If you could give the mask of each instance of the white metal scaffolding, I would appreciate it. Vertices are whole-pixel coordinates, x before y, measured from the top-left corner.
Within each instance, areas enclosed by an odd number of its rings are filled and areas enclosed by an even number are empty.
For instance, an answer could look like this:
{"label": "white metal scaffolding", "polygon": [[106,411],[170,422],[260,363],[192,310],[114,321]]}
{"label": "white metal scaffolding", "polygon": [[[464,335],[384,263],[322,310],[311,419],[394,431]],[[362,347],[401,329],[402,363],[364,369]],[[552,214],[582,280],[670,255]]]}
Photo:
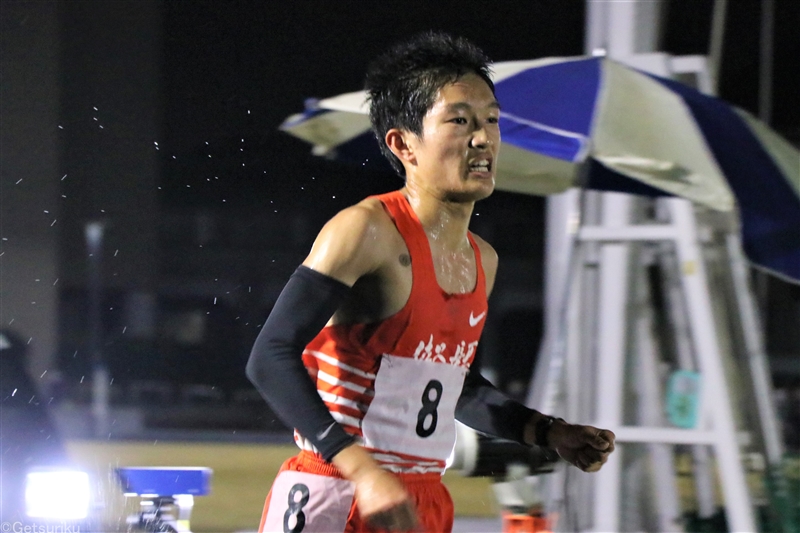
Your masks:
{"label": "white metal scaffolding", "polygon": [[[757,433],[770,465],[778,464],[783,454],[756,312],[738,239],[731,231],[723,242],[713,242],[714,228],[699,223],[693,204],[678,198],[643,200],[626,194],[571,191],[548,201],[548,222],[545,337],[528,403],[539,410],[615,431],[618,448],[598,474],[584,474],[573,469],[563,470],[548,480],[549,510],[558,513],[558,531],[682,531],[684,527],[676,476],[675,445],[690,451],[698,515],[708,517],[716,510],[716,500],[721,499],[730,531],[758,531],[755,511],[747,480],[743,451]],[[588,2],[587,53],[602,48],[611,58],[661,76],[694,75],[699,90],[714,92],[704,56],[676,57],[654,52],[660,11],[660,2]],[[665,419],[664,334],[655,332],[654,297],[660,296],[670,324],[672,369],[698,372],[700,387],[699,416],[694,427],[678,427]],[[709,251],[724,255],[723,263],[737,304],[721,313],[719,287],[712,282],[707,264]],[[725,313],[735,316],[746,346],[747,365],[743,374],[737,374],[726,338]],[[739,396],[730,383],[748,380],[760,426],[749,433],[738,430],[743,417]],[[654,288],[645,273],[649,266],[661,272],[661,286]],[[642,35],[642,19],[650,20],[648,34]]]}

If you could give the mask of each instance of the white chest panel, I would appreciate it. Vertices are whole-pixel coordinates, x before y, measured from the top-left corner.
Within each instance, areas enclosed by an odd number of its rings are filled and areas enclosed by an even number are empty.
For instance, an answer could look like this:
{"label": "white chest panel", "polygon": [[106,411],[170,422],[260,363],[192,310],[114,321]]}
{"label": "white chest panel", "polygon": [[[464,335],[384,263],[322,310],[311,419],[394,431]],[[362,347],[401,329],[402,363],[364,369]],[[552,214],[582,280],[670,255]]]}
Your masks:
{"label": "white chest panel", "polygon": [[263,530],[267,532],[288,533],[325,533],[343,532],[352,506],[354,495],[354,484],[347,480],[295,471],[284,471],[279,474],[272,486],[270,503]]}
{"label": "white chest panel", "polygon": [[365,446],[381,450],[445,461],[449,456],[455,443],[455,407],[462,390],[467,371],[465,367],[384,354],[375,382],[374,397],[362,423],[362,430]]}

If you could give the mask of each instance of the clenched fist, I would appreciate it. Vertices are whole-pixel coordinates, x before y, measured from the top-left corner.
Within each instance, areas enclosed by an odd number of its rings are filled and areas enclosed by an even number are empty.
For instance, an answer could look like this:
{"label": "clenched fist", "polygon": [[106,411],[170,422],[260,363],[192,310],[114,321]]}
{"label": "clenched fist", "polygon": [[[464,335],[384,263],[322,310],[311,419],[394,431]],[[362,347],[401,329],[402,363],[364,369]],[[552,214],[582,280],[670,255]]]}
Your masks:
{"label": "clenched fist", "polygon": [[536,412],[525,427],[524,440],[529,444],[537,444],[556,451],[561,458],[585,472],[597,472],[607,460],[610,453],[614,451],[615,436],[613,432],[586,425],[570,424],[561,419],[554,419]]}
{"label": "clenched fist", "polygon": [[549,447],[557,451],[560,457],[585,472],[597,472],[607,460],[610,453],[614,451],[615,436],[613,432],[586,425],[569,424],[560,420],[553,423],[549,431],[548,438]]}
{"label": "clenched fist", "polygon": [[401,480],[393,474],[381,468],[361,446],[351,445],[339,452],[333,459],[333,463],[337,466],[344,476],[355,484],[355,498],[357,507],[361,516],[370,526],[384,531],[397,532],[405,532],[415,530],[419,523],[415,507]]}

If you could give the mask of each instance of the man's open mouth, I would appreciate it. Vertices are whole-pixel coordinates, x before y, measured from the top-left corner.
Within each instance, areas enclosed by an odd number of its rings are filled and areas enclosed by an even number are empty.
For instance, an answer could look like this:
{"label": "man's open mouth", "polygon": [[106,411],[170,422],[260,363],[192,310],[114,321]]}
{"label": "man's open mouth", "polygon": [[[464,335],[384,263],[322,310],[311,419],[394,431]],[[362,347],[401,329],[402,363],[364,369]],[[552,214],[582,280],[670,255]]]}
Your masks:
{"label": "man's open mouth", "polygon": [[491,170],[492,164],[491,160],[485,159],[480,159],[469,164],[469,170],[473,172],[488,172]]}

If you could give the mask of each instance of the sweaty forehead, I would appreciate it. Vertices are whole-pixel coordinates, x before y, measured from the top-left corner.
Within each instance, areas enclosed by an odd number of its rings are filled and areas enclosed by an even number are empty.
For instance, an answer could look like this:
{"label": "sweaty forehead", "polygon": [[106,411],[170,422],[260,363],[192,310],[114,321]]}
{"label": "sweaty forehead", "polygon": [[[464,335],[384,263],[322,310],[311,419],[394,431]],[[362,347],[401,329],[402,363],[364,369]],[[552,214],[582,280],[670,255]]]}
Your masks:
{"label": "sweaty forehead", "polygon": [[468,74],[451,83],[444,85],[437,93],[430,112],[444,112],[465,111],[501,107],[488,85],[478,75]]}
{"label": "sweaty forehead", "polygon": [[498,101],[493,98],[485,103],[486,104],[477,106],[472,103],[465,101],[461,101],[450,103],[446,103],[443,105],[443,109],[448,112],[467,111],[477,108],[500,109],[500,105]]}

